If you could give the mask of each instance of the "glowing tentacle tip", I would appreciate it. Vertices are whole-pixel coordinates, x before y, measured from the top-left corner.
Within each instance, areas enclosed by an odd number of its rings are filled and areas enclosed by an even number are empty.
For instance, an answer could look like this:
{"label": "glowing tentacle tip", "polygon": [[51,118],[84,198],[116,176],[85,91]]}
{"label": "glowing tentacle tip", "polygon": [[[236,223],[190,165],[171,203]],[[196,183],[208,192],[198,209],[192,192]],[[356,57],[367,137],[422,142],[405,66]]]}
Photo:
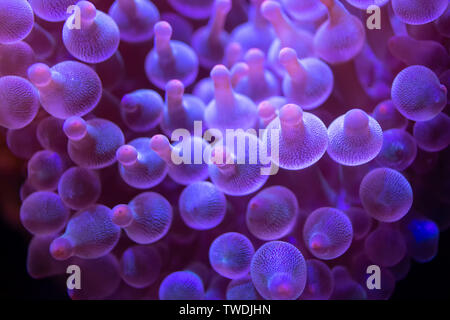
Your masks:
{"label": "glowing tentacle tip", "polygon": [[50,252],[53,258],[57,260],[65,260],[71,257],[74,253],[74,249],[73,245],[68,238],[60,237],[53,240],[53,241],[50,246]]}
{"label": "glowing tentacle tip", "polygon": [[125,227],[129,226],[133,221],[133,214],[129,206],[123,204],[119,204],[112,209],[112,222],[116,225],[124,228]]}
{"label": "glowing tentacle tip", "polygon": [[287,104],[280,109],[280,112],[279,117],[282,125],[286,125],[291,126],[297,125],[302,122],[303,110],[298,105],[292,104]]}
{"label": "glowing tentacle tip", "polygon": [[294,61],[298,58],[297,54],[295,50],[291,48],[282,48],[284,49],[280,50],[279,57],[280,62],[284,65],[288,65]]}
{"label": "glowing tentacle tip", "polygon": [[215,84],[229,82],[231,77],[230,71],[223,65],[216,65],[212,70],[210,74],[210,75],[213,80]]}
{"label": "glowing tentacle tip", "polygon": [[52,78],[52,74],[50,69],[48,65],[41,63],[37,63],[29,67],[28,72],[28,77],[31,82],[37,87],[41,87],[45,86],[49,84]]}
{"label": "glowing tentacle tip", "polygon": [[163,152],[168,150],[169,148],[170,150],[170,143],[167,137],[163,135],[159,134],[154,136],[153,136],[150,143],[151,149],[156,152]]}
{"label": "glowing tentacle tip", "polygon": [[249,50],[248,50],[244,58],[247,63],[250,67],[264,67],[265,60],[265,56],[263,52],[259,49],[254,48]]}
{"label": "glowing tentacle tip", "polygon": [[135,164],[137,160],[138,156],[138,152],[137,152],[136,148],[130,145],[123,145],[117,150],[116,155],[117,159],[121,164],[125,166],[129,166]]}
{"label": "glowing tentacle tip", "polygon": [[65,121],[63,125],[63,130],[67,137],[71,140],[77,141],[82,139],[83,138],[84,138],[87,133],[87,125],[85,120],[80,117],[78,117],[74,116],[67,119]]}
{"label": "glowing tentacle tip", "polygon": [[312,236],[309,241],[309,247],[314,250],[320,250],[326,248],[327,244],[327,238],[325,235],[321,234],[316,234]]}
{"label": "glowing tentacle tip", "polygon": [[268,101],[264,101],[259,104],[258,109],[258,113],[264,124],[266,126],[274,119],[276,118],[276,108],[273,104]]}
{"label": "glowing tentacle tip", "polygon": [[81,19],[83,24],[88,25],[92,23],[95,19],[97,14],[96,6],[95,8],[94,4],[88,1],[81,1],[77,3],[77,5],[80,9],[80,13]]}
{"label": "glowing tentacle tip", "polygon": [[288,274],[284,273],[276,273],[276,274],[272,276],[268,282],[268,288],[274,298],[279,299],[288,299],[292,296],[294,291],[294,287],[292,285],[292,279]]}
{"label": "glowing tentacle tip", "polygon": [[168,22],[164,21],[159,21],[161,22],[156,23],[154,27],[154,31],[156,39],[161,39],[170,40],[172,36],[173,30],[171,26]]}
{"label": "glowing tentacle tip", "polygon": [[344,120],[344,127],[347,133],[355,133],[357,134],[366,131],[369,125],[369,118],[367,114],[362,110],[358,109],[352,109],[346,113]]}
{"label": "glowing tentacle tip", "polygon": [[185,90],[184,86],[182,82],[178,80],[172,80],[168,82],[166,86],[166,93],[169,98],[173,97],[177,97],[182,98],[182,97],[184,94],[184,90]]}
{"label": "glowing tentacle tip", "polygon": [[300,81],[304,79],[306,73],[303,67],[299,61],[297,53],[294,49],[290,48],[283,48],[279,54],[279,60],[293,80],[296,81]]}
{"label": "glowing tentacle tip", "polygon": [[249,65],[246,63],[242,62],[238,62],[232,67],[231,72],[231,81],[233,88],[238,84],[240,80],[248,75],[250,71]]}
{"label": "glowing tentacle tip", "polygon": [[150,146],[152,150],[158,154],[160,158],[164,160],[167,163],[171,162],[172,156],[172,147],[170,143],[170,142],[166,136],[159,134],[152,137],[150,142]]}

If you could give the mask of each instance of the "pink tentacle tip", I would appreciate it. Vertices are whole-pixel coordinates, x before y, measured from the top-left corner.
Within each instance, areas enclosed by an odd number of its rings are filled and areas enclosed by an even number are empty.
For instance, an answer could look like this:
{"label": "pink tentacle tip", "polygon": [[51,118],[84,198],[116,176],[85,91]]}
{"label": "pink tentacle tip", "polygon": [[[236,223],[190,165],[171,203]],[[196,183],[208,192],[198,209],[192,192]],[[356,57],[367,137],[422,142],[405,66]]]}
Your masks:
{"label": "pink tentacle tip", "polygon": [[71,257],[74,253],[74,249],[72,244],[69,239],[62,237],[61,237],[54,239],[50,246],[50,252],[53,257],[57,260],[66,260]]}
{"label": "pink tentacle tip", "polygon": [[69,118],[65,121],[63,126],[63,130],[67,137],[71,140],[77,141],[82,139],[87,133],[87,125],[85,121],[85,120],[80,117],[75,116]]}
{"label": "pink tentacle tip", "polygon": [[229,81],[230,77],[231,77],[230,72],[224,65],[216,65],[212,70],[210,74],[210,75],[214,82],[219,81]]}
{"label": "pink tentacle tip", "polygon": [[41,63],[37,63],[29,67],[28,72],[28,77],[31,82],[38,87],[42,87],[48,85],[50,82],[52,78],[51,69],[45,64]]}
{"label": "pink tentacle tip", "polygon": [[293,62],[297,61],[298,57],[296,52],[294,49],[290,48],[282,48],[284,49],[280,50],[279,57],[280,63],[284,64],[282,65],[287,65]]}
{"label": "pink tentacle tip", "polygon": [[264,52],[259,49],[255,48],[251,48],[253,49],[248,50],[245,56],[245,61],[246,59],[247,63],[264,63],[265,57]]}
{"label": "pink tentacle tip", "polygon": [[173,31],[171,26],[168,22],[164,21],[159,21],[161,22],[156,23],[154,27],[154,31],[155,35],[156,38],[165,39],[169,39],[172,37],[172,33]]}
{"label": "pink tentacle tip", "polygon": [[258,113],[260,116],[260,117],[264,119],[274,117],[276,114],[276,110],[275,106],[268,101],[264,101],[260,103],[258,107]]}
{"label": "pink tentacle tip", "polygon": [[97,14],[97,10],[95,6],[92,2],[86,1],[81,1],[77,3],[77,5],[80,9],[81,17],[82,20],[86,22],[91,22],[95,19]]}
{"label": "pink tentacle tip", "polygon": [[128,205],[123,204],[119,204],[112,209],[112,222],[116,225],[122,227],[126,227],[130,225],[132,223],[133,219],[133,215],[131,210]]}
{"label": "pink tentacle tip", "polygon": [[117,160],[123,165],[132,165],[137,162],[138,154],[137,149],[130,145],[124,145],[119,148],[116,153]]}
{"label": "pink tentacle tip", "polygon": [[314,234],[310,239],[309,243],[309,247],[314,250],[320,250],[325,248],[326,246],[327,241],[325,236],[320,234]]}
{"label": "pink tentacle tip", "polygon": [[178,97],[183,96],[184,92],[184,86],[182,82],[178,80],[172,80],[167,83],[166,88],[167,95],[172,96]]}
{"label": "pink tentacle tip", "polygon": [[359,109],[352,109],[346,113],[344,121],[344,128],[349,132],[360,132],[361,130],[365,130],[368,127],[369,123],[369,117],[363,110]]}
{"label": "pink tentacle tip", "polygon": [[162,153],[168,150],[170,150],[170,143],[167,137],[163,135],[159,134],[154,136],[151,139],[150,146],[152,150],[158,153]]}
{"label": "pink tentacle tip", "polygon": [[235,64],[231,70],[231,78],[232,86],[234,87],[238,84],[240,80],[248,75],[250,71],[249,65],[248,64],[243,62],[240,62]]}
{"label": "pink tentacle tip", "polygon": [[287,104],[281,108],[279,118],[280,116],[280,121],[284,124],[292,126],[296,125],[300,123],[301,123],[303,115],[303,110],[298,105],[292,104]]}

